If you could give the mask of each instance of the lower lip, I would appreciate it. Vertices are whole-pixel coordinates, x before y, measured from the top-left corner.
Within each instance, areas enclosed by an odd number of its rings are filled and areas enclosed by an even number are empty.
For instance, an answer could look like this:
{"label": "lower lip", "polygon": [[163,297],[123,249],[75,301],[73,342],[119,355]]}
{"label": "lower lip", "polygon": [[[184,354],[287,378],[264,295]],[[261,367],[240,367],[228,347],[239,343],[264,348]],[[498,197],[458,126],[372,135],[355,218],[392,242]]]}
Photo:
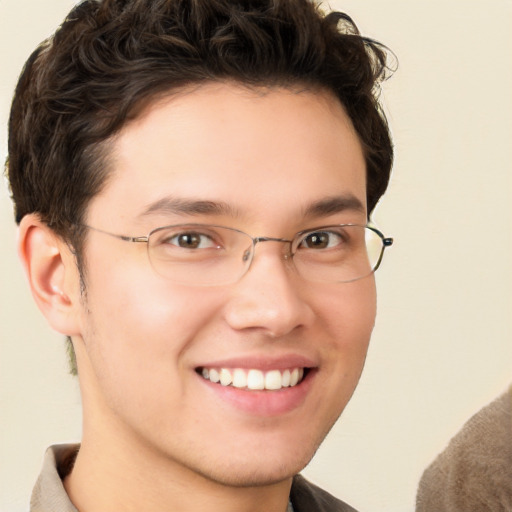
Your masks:
{"label": "lower lip", "polygon": [[297,385],[293,387],[282,388],[279,390],[261,390],[253,391],[242,388],[238,388],[231,386],[224,386],[217,384],[198,376],[211,392],[215,393],[216,396],[242,412],[258,416],[268,417],[282,415],[290,412],[300,407],[304,402],[311,388],[316,372],[310,369],[302,381]]}

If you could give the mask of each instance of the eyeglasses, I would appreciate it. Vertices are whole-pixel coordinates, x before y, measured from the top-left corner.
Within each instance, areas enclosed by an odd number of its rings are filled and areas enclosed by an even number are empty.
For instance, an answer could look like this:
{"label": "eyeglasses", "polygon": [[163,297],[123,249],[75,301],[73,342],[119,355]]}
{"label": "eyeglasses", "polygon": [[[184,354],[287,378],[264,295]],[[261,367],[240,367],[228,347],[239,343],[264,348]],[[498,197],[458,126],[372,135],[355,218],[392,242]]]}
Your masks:
{"label": "eyeglasses", "polygon": [[283,252],[283,258],[302,278],[311,281],[346,283],[361,279],[376,271],[382,260],[385,248],[392,245],[394,239],[386,237],[375,227],[352,224],[325,226],[298,232],[291,240],[271,237],[253,237],[238,229],[215,225],[183,224],[155,228],[147,236],[133,237],[115,234],[85,225],[84,227],[127,242],[146,243],[150,262],[157,274],[176,283],[194,286],[216,286],[236,283],[249,269],[254,257],[256,245],[261,242],[279,242],[287,244],[287,252]]}

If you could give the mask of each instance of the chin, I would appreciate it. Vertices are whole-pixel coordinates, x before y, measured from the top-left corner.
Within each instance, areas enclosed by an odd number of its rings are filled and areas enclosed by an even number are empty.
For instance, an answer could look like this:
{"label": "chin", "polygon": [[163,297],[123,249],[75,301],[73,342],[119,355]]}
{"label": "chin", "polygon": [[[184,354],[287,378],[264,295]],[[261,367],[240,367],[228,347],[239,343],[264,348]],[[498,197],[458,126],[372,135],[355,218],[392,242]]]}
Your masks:
{"label": "chin", "polygon": [[250,457],[248,453],[246,457],[239,457],[234,460],[226,461],[221,465],[217,464],[215,467],[203,468],[199,472],[209,480],[226,486],[243,488],[244,487],[257,487],[273,485],[286,480],[290,479],[301,471],[310,461],[313,457],[318,445],[314,449],[310,450],[306,453],[300,451],[297,447],[293,449],[289,449],[286,454],[277,459],[273,457],[267,457],[263,459],[256,457]]}
{"label": "chin", "polygon": [[279,467],[267,468],[231,467],[222,472],[217,470],[209,474],[202,474],[208,479],[222,485],[236,488],[257,487],[270,486],[284,481],[290,479],[298,473],[306,464],[296,466],[280,465]]}

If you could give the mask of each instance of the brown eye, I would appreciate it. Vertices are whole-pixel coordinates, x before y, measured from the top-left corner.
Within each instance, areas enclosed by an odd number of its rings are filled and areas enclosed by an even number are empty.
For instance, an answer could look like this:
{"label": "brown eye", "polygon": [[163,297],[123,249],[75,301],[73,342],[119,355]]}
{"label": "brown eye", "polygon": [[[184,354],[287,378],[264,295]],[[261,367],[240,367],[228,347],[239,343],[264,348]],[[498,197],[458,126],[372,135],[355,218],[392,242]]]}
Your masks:
{"label": "brown eye", "polygon": [[199,238],[201,237],[196,234],[182,234],[177,237],[177,243],[180,247],[189,248],[196,248],[200,246],[201,239]]}
{"label": "brown eye", "polygon": [[182,248],[187,249],[202,249],[216,247],[216,245],[211,238],[207,235],[199,233],[191,232],[185,232],[176,234],[168,239],[166,243]]}
{"label": "brown eye", "polygon": [[298,248],[315,249],[325,249],[334,247],[340,244],[342,240],[339,234],[334,232],[328,231],[319,231],[317,232],[309,233],[302,241]]}

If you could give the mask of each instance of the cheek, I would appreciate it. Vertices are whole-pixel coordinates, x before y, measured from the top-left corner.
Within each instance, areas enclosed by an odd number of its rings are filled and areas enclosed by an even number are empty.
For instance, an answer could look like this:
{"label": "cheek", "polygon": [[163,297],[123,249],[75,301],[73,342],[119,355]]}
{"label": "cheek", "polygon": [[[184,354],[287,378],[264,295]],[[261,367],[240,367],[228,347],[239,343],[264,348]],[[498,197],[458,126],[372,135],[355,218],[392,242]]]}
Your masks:
{"label": "cheek", "polygon": [[84,338],[90,358],[98,374],[106,378],[126,381],[125,386],[141,380],[132,378],[135,374],[149,381],[168,379],[171,367],[179,370],[183,362],[182,355],[198,336],[203,328],[217,313],[219,301],[209,293],[199,293],[192,288],[178,287],[154,275],[153,271],[145,272],[140,268],[124,268],[120,265],[108,272],[93,272],[88,277],[84,324],[87,330]]}
{"label": "cheek", "polygon": [[102,405],[106,415],[117,414],[132,425],[151,424],[162,421],[162,411],[172,411],[183,406],[190,391],[187,387],[188,356],[196,340],[201,337],[205,327],[216,315],[218,301],[206,293],[198,293],[192,289],[181,290],[174,287],[158,285],[150,281],[142,283],[133,278],[129,287],[116,286],[112,275],[109,283],[99,287],[90,286],[88,290],[87,319],[88,331],[84,339],[89,369],[87,381],[95,395],[89,402]]}
{"label": "cheek", "polygon": [[149,262],[145,248],[134,244],[128,244],[127,252],[116,251],[116,259],[109,253],[102,253],[103,248],[92,247],[90,252],[97,251],[96,262],[102,262],[101,266],[97,264],[92,267],[87,277],[87,297],[90,313],[97,321],[103,321],[102,329],[120,332],[128,334],[128,339],[144,330],[148,333],[160,332],[167,340],[173,331],[186,330],[193,327],[195,316],[190,313],[197,308],[207,316],[209,306],[215,307],[213,302],[204,300],[205,294],[195,293],[193,288],[175,285],[156,274]]}
{"label": "cheek", "polygon": [[324,327],[323,335],[318,342],[322,342],[322,356],[321,371],[317,374],[321,381],[322,396],[312,417],[316,418],[317,429],[325,436],[344,409],[349,401],[356,387],[363,369],[369,342],[375,319],[376,308],[375,280],[371,277],[356,282],[333,286],[319,294],[316,311],[317,317],[322,323]]}
{"label": "cheek", "polygon": [[[357,372],[362,367],[375,321],[376,311],[376,297],[375,282],[372,275],[362,280],[343,284],[325,293],[322,298],[324,312],[324,321],[328,326],[331,343],[329,348],[333,353],[334,359],[343,359],[346,363],[351,362]],[[347,369],[352,366],[347,364]]]}

